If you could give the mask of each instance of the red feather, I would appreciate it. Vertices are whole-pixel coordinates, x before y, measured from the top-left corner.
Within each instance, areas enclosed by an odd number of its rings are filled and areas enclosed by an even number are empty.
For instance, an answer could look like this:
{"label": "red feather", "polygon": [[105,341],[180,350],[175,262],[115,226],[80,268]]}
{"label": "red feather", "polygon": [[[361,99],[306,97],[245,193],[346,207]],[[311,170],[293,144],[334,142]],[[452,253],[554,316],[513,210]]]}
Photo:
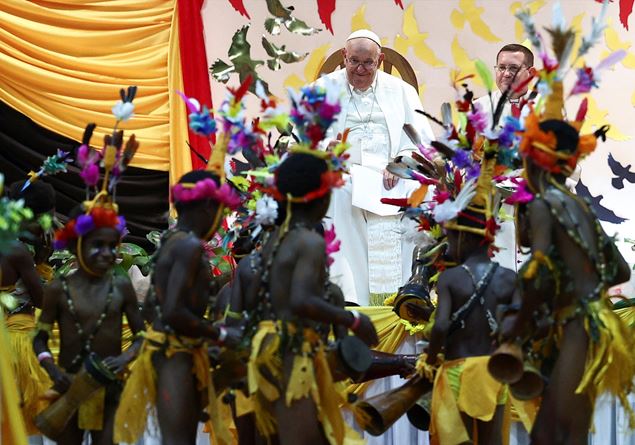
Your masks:
{"label": "red feather", "polygon": [[531,76],[530,76],[514,88],[514,93],[518,93],[524,90],[527,85],[532,81],[535,76],[533,75]]}
{"label": "red feather", "polygon": [[238,89],[236,89],[228,88],[230,92],[234,95],[236,103],[237,102],[239,102],[247,92],[248,91],[253,79],[250,73],[245,79]]}
{"label": "red feather", "polygon": [[331,17],[336,8],[336,0],[317,0],[318,6],[318,10],[319,16],[322,22],[331,33],[334,35],[331,21]]}
{"label": "red feather", "polygon": [[404,8],[401,0],[394,0],[396,5],[400,7],[403,11]]}
{"label": "red feather", "polygon": [[384,204],[397,206],[402,207],[407,207],[409,206],[407,198],[381,198],[381,202]]}
{"label": "red feather", "polygon": [[250,19],[250,17],[243,3],[243,0],[229,0],[229,2],[233,8],[243,16],[249,19]]}
{"label": "red feather", "polygon": [[582,102],[581,102],[576,115],[575,121],[577,122],[581,122],[584,120],[587,113],[588,107],[588,99],[584,98]]}

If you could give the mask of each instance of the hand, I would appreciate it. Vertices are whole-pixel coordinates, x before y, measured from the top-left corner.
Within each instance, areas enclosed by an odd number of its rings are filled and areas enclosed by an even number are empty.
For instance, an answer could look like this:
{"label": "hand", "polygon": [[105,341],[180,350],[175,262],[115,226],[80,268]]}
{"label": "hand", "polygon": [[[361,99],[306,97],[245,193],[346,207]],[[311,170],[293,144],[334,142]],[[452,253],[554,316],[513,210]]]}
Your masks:
{"label": "hand", "polygon": [[53,383],[53,389],[61,394],[66,392],[69,388],[72,382],[71,378],[60,368],[51,360],[45,360],[41,363],[47,373],[51,379]]}
{"label": "hand", "polygon": [[399,180],[399,178],[388,171],[388,170],[384,169],[383,172],[383,183],[384,187],[386,190],[390,190],[396,186]]}
{"label": "hand", "polygon": [[103,364],[111,371],[115,374],[119,374],[126,368],[127,364],[131,361],[133,357],[125,352],[117,356],[113,356],[107,357],[103,360]]}
{"label": "hand", "polygon": [[415,372],[415,366],[416,362],[414,363],[406,357],[402,357],[402,363],[399,369],[399,374],[401,378],[406,378],[411,375]]}
{"label": "hand", "polygon": [[517,320],[518,318],[517,314],[510,314],[505,315],[501,322],[499,324],[499,342],[502,343],[512,341],[520,336],[521,332],[525,329],[519,329]]}
{"label": "hand", "polygon": [[369,346],[373,346],[377,345],[379,341],[375,328],[370,319],[370,318],[363,314],[359,314],[360,320],[359,325],[354,332],[356,336]]}
{"label": "hand", "polygon": [[410,317],[418,322],[425,322],[429,321],[431,315],[434,309],[430,307],[424,306],[419,305],[414,303],[406,303],[406,308],[407,312]]}

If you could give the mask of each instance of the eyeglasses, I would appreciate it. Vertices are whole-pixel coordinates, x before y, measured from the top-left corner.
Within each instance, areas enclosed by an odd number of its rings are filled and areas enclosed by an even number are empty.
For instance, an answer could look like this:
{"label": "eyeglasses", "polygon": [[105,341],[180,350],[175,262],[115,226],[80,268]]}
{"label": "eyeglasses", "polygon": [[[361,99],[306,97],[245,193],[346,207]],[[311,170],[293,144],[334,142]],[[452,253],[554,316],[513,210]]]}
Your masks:
{"label": "eyeglasses", "polygon": [[356,59],[350,59],[346,58],[346,63],[350,65],[352,68],[357,69],[360,65],[364,67],[367,71],[373,68],[377,63],[378,62],[373,60],[361,62]]}
{"label": "eyeglasses", "polygon": [[513,75],[517,74],[525,65],[495,65],[494,67],[498,73],[503,73],[508,72]]}

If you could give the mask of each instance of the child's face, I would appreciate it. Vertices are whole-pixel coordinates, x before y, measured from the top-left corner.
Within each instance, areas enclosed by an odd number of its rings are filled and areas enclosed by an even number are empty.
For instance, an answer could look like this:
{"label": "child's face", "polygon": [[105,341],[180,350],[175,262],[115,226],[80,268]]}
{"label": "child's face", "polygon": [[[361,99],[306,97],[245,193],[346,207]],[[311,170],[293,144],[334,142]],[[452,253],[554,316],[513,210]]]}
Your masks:
{"label": "child's face", "polygon": [[103,275],[109,271],[115,263],[117,249],[120,239],[119,232],[113,228],[99,228],[84,236],[82,244],[82,255],[85,265],[94,273],[98,275]]}

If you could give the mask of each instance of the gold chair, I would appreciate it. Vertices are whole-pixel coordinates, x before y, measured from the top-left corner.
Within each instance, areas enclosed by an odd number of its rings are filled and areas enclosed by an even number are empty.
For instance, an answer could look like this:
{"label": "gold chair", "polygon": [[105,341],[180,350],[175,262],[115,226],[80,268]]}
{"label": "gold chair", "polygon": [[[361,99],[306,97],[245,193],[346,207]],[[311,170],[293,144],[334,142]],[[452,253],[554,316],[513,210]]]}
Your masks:
{"label": "gold chair", "polygon": [[[418,93],[418,85],[415,73],[408,61],[400,54],[390,48],[382,47],[382,52],[386,55],[382,64],[384,72],[391,74],[394,67],[404,81],[413,86]],[[337,50],[330,55],[323,63],[317,75],[316,79],[323,75],[344,67],[344,60],[341,50]]]}

